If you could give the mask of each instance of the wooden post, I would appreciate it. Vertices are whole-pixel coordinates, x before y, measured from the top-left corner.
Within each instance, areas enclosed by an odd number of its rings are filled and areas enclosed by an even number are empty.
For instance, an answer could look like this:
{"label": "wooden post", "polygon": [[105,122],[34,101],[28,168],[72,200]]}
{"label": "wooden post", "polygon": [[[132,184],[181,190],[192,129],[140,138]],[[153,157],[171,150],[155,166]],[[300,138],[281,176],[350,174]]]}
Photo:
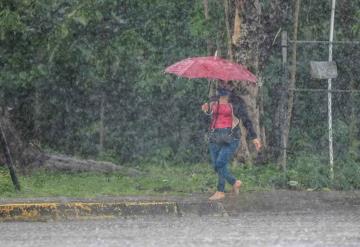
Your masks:
{"label": "wooden post", "polygon": [[105,120],[105,93],[102,93],[101,95],[100,112],[100,119],[99,136],[99,151],[101,154],[104,150],[105,134],[105,128],[104,124]]}
{"label": "wooden post", "polygon": [[287,169],[287,129],[289,128],[287,119],[288,117],[286,106],[287,92],[288,77],[287,58],[287,49],[288,45],[287,41],[288,39],[287,32],[283,30],[282,35],[282,39],[281,43],[282,49],[282,66],[283,74],[281,92],[281,100],[280,100],[282,105],[281,108],[281,120],[282,120],[280,125],[281,127],[281,141],[280,139],[281,147],[280,155],[281,159],[281,164],[284,174],[286,173]]}

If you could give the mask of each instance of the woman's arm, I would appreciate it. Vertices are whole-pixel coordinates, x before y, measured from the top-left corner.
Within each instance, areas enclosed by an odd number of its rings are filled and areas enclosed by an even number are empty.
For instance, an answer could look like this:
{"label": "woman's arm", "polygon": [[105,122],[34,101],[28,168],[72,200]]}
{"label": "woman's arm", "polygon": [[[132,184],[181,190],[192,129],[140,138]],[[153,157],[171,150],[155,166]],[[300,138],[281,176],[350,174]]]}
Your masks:
{"label": "woman's arm", "polygon": [[247,132],[247,138],[251,140],[255,146],[256,150],[259,151],[262,145],[260,139],[258,138],[253,126],[251,119],[249,117],[246,105],[244,101],[240,98],[236,96],[236,100],[231,100],[233,101],[234,109],[235,107],[234,112],[235,116],[241,119],[245,128],[246,128]]}
{"label": "woman's arm", "polygon": [[247,131],[247,138],[252,140],[257,138],[257,135],[253,127],[253,125],[251,120],[249,117],[245,102],[242,99],[238,98],[237,101],[239,101],[235,103],[235,109],[236,107],[234,114],[239,118],[242,120],[243,124]]}

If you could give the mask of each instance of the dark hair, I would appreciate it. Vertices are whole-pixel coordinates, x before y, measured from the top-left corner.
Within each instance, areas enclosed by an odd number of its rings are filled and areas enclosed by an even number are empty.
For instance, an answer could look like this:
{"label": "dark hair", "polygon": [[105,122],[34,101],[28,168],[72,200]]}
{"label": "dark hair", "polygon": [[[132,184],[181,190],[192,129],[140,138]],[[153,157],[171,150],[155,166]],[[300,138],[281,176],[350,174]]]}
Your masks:
{"label": "dark hair", "polygon": [[224,87],[219,87],[217,90],[218,95],[221,96],[226,96],[231,94],[231,92],[228,88]]}

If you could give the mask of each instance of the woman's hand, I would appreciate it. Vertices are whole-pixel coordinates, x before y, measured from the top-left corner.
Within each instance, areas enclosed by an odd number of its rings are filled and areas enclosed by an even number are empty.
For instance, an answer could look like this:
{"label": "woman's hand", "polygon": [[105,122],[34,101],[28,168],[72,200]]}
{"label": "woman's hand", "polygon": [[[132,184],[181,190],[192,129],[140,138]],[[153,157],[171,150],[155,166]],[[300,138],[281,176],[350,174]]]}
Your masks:
{"label": "woman's hand", "polygon": [[260,150],[262,146],[261,142],[259,138],[257,138],[253,140],[253,144],[255,145],[256,151],[260,151]]}
{"label": "woman's hand", "polygon": [[208,112],[209,110],[209,105],[210,104],[206,103],[202,105],[201,108],[203,112]]}

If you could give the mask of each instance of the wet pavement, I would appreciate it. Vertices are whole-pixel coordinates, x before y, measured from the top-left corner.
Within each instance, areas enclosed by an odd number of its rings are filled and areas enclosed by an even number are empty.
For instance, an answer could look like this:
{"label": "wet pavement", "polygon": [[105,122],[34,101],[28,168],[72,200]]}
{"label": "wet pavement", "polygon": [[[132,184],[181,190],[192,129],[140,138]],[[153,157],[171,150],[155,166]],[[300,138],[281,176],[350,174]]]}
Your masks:
{"label": "wet pavement", "polygon": [[49,222],[45,223],[37,222],[16,222],[0,224],[0,245],[9,247],[16,246],[55,246],[75,246],[79,247],[86,246],[174,246],[328,246],[360,246],[360,210],[354,211],[338,211],[320,211],[266,212],[246,212],[235,217],[174,217],[163,216],[149,217],[125,218],[113,220],[77,221]]}
{"label": "wet pavement", "polygon": [[[360,201],[359,193],[311,193],[286,191],[276,192],[252,193],[243,193],[238,197],[229,197],[221,203],[227,213],[222,216],[200,215],[192,213],[181,216],[169,215],[126,217],[113,219],[70,221],[30,222],[6,222],[0,223],[0,246],[14,247],[21,246],[75,246],[79,247],[86,246],[167,246],[300,246],[318,246],[331,247],[346,246],[360,246]],[[204,197],[196,200],[205,200]],[[190,201],[194,203],[194,197]]]}

